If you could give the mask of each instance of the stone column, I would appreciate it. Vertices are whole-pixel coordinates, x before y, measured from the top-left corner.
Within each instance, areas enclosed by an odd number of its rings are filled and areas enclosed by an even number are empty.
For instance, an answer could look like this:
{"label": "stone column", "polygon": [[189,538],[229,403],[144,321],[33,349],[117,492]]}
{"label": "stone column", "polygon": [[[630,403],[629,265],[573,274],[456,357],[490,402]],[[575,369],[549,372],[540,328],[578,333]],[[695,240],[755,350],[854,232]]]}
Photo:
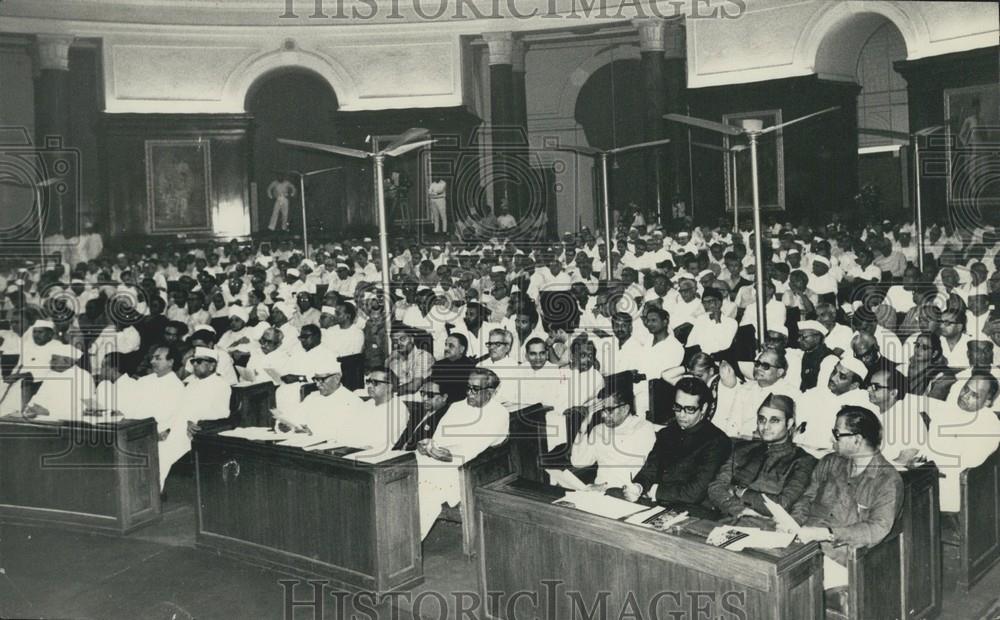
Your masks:
{"label": "stone column", "polygon": [[[644,141],[651,141],[667,137],[666,130],[666,121],[662,118],[666,111],[666,92],[664,46],[665,20],[658,18],[633,19],[633,26],[638,30],[641,56],[641,86],[644,102],[643,111]],[[646,168],[645,208],[654,213],[654,217],[663,218],[668,217],[671,193],[668,182],[670,175],[669,147],[659,147],[647,152],[649,156],[645,158]]]}
{"label": "stone column", "polygon": [[[69,146],[70,137],[69,64],[69,53],[74,37],[69,35],[38,34],[35,40],[34,54],[36,75],[34,100],[35,114],[35,145],[41,149],[52,149],[64,152]],[[76,219],[77,197],[74,191],[60,191],[76,187],[76,176],[80,172],[75,169],[65,170],[64,163],[45,157],[47,178],[60,177],[60,183],[44,190],[43,195],[52,199],[43,202],[48,211],[45,227],[46,234],[65,233],[76,234]]]}
{"label": "stone column", "polygon": [[[664,61],[665,113],[688,114],[686,86],[686,54],[685,31],[683,24],[679,21],[670,21],[665,23],[664,36]],[[679,123],[667,122],[666,135],[672,140],[667,150],[668,158],[666,186],[664,190],[665,209],[669,212],[676,198],[684,202],[687,215],[693,216],[693,208],[690,183],[690,157],[687,127]]]}
{"label": "stone column", "polygon": [[513,65],[516,43],[512,32],[495,32],[482,35],[488,46],[490,74],[490,107],[492,162],[491,178],[493,206],[495,211],[506,201],[517,214],[517,208],[511,173],[513,164],[511,148],[516,145],[517,111],[515,104],[515,93]]}

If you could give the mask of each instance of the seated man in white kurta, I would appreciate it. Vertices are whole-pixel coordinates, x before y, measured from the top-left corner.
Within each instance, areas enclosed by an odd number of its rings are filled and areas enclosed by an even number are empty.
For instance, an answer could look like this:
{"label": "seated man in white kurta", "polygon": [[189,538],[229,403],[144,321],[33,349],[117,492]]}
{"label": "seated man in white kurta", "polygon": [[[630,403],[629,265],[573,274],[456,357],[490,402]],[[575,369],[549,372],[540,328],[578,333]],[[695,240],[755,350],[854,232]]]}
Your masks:
{"label": "seated man in white kurta", "polygon": [[95,389],[95,396],[92,407],[94,411],[105,413],[113,417],[122,416],[128,418],[140,417],[137,411],[141,411],[142,399],[149,395],[143,395],[137,388],[137,380],[125,373],[121,353],[113,352],[105,355],[100,366],[99,381]]}
{"label": "seated man in white kurta", "polygon": [[426,537],[440,512],[442,502],[454,507],[461,501],[458,467],[470,461],[490,447],[501,444],[508,437],[509,421],[509,412],[493,398],[500,381],[496,374],[487,369],[475,368],[468,379],[468,395],[466,400],[453,403],[439,424],[432,438],[423,440],[417,444],[418,483],[421,537]]}
{"label": "seated man in white kurta", "polygon": [[591,405],[591,414],[581,426],[580,430],[572,445],[571,464],[578,468],[598,465],[597,474],[593,488],[601,491],[630,484],[643,465],[656,440],[656,429],[647,419],[635,415],[633,403],[624,393],[616,393]]}
{"label": "seated man in white kurta", "polygon": [[311,379],[318,386],[318,390],[309,394],[300,402],[290,404],[287,409],[276,408],[275,413],[280,429],[291,429],[310,433],[321,439],[337,440],[343,433],[342,425],[345,418],[350,419],[352,412],[363,407],[364,403],[352,392],[341,385],[342,372],[340,362],[328,351],[320,348],[321,352],[311,357]]}
{"label": "seated man in white kurta", "polygon": [[219,354],[215,349],[197,347],[191,359],[192,365],[192,374],[187,381],[184,393],[184,406],[187,419],[187,430],[189,437],[200,429],[200,422],[225,419],[229,417],[230,409],[231,386],[216,372]]}
{"label": "seated man in white kurta", "polygon": [[392,448],[406,428],[410,413],[406,403],[397,397],[398,380],[392,372],[386,368],[377,368],[370,371],[365,380],[367,392],[370,399],[358,407],[347,409],[339,418],[337,437],[346,445],[383,452]]}
{"label": "seated man in white kurta", "polygon": [[94,396],[94,382],[90,373],[76,364],[82,353],[71,345],[61,343],[50,350],[50,368],[44,372],[35,371],[33,374],[36,381],[41,381],[41,385],[26,407],[24,413],[26,417],[40,417],[47,420],[81,420],[84,409]]}
{"label": "seated man in white kurta", "polygon": [[[913,414],[905,418],[909,423],[909,429],[895,419],[896,431],[893,436],[886,435],[883,453],[888,460],[913,464],[916,459],[933,460],[940,471],[940,508],[942,512],[959,512],[961,501],[961,472],[981,465],[997,449],[1000,438],[1000,423],[995,412],[995,403],[1000,393],[1000,384],[987,370],[974,370],[959,392],[956,404],[926,398],[922,408],[913,407]],[[917,411],[926,408],[927,422]]]}
{"label": "seated man in white kurta", "polygon": [[160,488],[162,489],[170,469],[190,448],[190,441],[187,435],[186,418],[184,411],[184,385],[175,373],[176,353],[169,346],[158,346],[151,350],[150,366],[151,372],[138,380],[136,386],[137,392],[145,396],[141,405],[128,413],[129,417],[151,417],[156,420],[159,437],[158,443]]}

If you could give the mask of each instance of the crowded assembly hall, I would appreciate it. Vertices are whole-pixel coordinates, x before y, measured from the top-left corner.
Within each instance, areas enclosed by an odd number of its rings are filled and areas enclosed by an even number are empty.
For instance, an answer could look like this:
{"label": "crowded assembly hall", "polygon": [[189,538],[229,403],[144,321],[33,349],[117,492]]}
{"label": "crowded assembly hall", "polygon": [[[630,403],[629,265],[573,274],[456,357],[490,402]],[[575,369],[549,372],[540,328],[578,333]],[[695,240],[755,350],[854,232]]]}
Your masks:
{"label": "crowded assembly hall", "polygon": [[325,3],[321,0],[9,0],[0,5],[0,363],[0,618],[656,618],[845,619],[1000,618],[1000,30],[997,3],[962,2],[726,0],[628,3],[563,0]]}

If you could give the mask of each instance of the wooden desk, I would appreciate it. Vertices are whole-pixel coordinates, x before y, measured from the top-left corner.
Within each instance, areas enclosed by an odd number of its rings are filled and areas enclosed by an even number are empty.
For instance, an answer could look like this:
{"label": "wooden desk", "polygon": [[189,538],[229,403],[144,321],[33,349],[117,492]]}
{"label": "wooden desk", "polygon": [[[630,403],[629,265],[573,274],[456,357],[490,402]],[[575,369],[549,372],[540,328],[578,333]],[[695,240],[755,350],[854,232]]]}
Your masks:
{"label": "wooden desk", "polygon": [[198,508],[197,545],[302,575],[332,579],[350,589],[381,593],[412,587],[423,581],[417,498],[417,471],[414,455],[408,454],[376,464],[367,464],[314,452],[200,432],[193,439],[197,486]]}
{"label": "wooden desk", "polygon": [[[649,617],[652,605],[661,619],[678,612],[685,617],[740,617],[731,611],[738,608],[745,618],[802,620],[823,618],[822,555],[818,544],[794,544],[786,549],[734,552],[704,544],[704,536],[692,533],[706,531],[711,524],[697,519],[677,536],[551,504],[564,491],[510,476],[477,490],[479,527],[481,531],[478,568],[480,592],[488,603],[489,617],[511,619],[537,617],[578,618],[581,601],[591,611],[600,599],[606,608],[597,611],[594,618]],[[526,593],[537,593],[537,607]],[[559,586],[545,585],[544,580],[557,580]],[[627,613],[632,604],[640,612]]]}
{"label": "wooden desk", "polygon": [[542,463],[542,457],[547,450],[546,425],[546,414],[554,408],[536,403],[531,405],[511,405],[508,409],[510,416],[508,431],[512,465],[521,478],[542,482],[546,479]]}
{"label": "wooden desk", "polygon": [[266,381],[249,385],[238,384],[232,385],[231,407],[237,427],[271,427],[275,423],[270,411],[275,405],[276,386],[270,381]]}
{"label": "wooden desk", "polygon": [[988,573],[991,568],[1000,560],[1000,450],[996,450],[981,466],[961,472],[960,549],[959,587],[966,592]]}
{"label": "wooden desk", "polygon": [[128,420],[113,424],[91,425],[74,422],[31,422],[16,418],[0,418],[0,520],[7,522],[47,523],[119,534],[124,534],[161,518],[156,422],[152,419]]}

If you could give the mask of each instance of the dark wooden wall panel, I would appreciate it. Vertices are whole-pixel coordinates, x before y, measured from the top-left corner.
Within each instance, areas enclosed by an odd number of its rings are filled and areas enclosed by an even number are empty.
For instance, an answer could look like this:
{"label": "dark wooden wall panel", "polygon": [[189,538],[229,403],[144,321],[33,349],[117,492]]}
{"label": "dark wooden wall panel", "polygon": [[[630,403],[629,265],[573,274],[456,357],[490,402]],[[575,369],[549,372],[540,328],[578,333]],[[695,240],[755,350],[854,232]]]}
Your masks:
{"label": "dark wooden wall panel", "polygon": [[[986,84],[996,84],[1000,79],[1000,46],[986,48],[909,61],[897,61],[894,66],[907,82],[910,130],[915,131],[934,125],[946,124],[944,97],[944,90]],[[925,223],[935,221],[944,222],[952,215],[947,207],[946,144],[944,137],[932,137],[920,146],[923,172],[921,179],[922,199]],[[1000,217],[999,210],[987,210],[980,214],[995,223]]]}
{"label": "dark wooden wall panel", "polygon": [[105,234],[118,239],[137,239],[150,234],[146,185],[145,141],[150,140],[179,140],[202,139],[211,143],[212,192],[210,196],[211,227],[199,233],[188,233],[188,237],[230,237],[249,233],[249,177],[251,116],[243,114],[104,114],[102,124],[103,154],[107,164],[105,180],[108,212],[108,219]]}
{"label": "dark wooden wall panel", "polygon": [[[841,106],[838,111],[794,126],[783,131],[786,212],[764,212],[782,218],[827,220],[835,213],[844,214],[853,204],[858,185],[857,154],[857,97],[860,86],[852,84],[822,80],[815,75],[762,82],[695,89],[688,90],[690,115],[721,122],[724,114],[780,109],[783,122],[832,106]],[[731,221],[731,212],[725,212],[725,180],[722,154],[706,149],[692,148],[695,219],[700,223],[715,223],[721,216]],[[720,135],[693,128],[692,141],[721,144]],[[741,220],[746,221],[749,215],[741,212]]]}

